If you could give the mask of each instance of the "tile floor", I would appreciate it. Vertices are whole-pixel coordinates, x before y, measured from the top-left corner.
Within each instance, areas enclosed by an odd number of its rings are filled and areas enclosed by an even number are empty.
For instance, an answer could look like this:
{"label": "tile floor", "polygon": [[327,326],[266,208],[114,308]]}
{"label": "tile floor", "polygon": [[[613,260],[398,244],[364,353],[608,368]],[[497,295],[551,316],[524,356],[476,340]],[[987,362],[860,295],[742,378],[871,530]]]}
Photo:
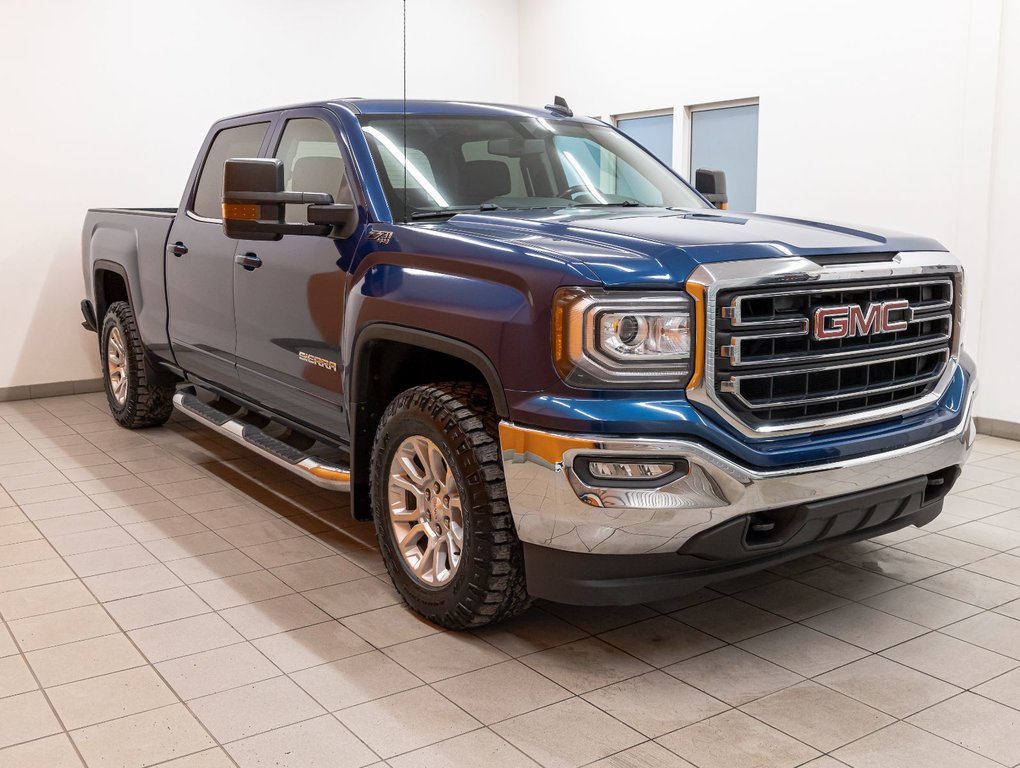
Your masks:
{"label": "tile floor", "polygon": [[375,550],[372,526],[350,520],[347,497],[317,490],[184,419],[150,431],[128,432],[112,423],[101,394],[0,404],[0,766],[82,766],[394,766],[598,766],[605,768],[852,766],[857,768],[1018,766],[1020,758],[1020,443],[981,437],[963,477],[936,523],[810,557],[671,602],[620,610],[541,604],[511,624],[469,634],[445,633],[409,614],[388,582]]}

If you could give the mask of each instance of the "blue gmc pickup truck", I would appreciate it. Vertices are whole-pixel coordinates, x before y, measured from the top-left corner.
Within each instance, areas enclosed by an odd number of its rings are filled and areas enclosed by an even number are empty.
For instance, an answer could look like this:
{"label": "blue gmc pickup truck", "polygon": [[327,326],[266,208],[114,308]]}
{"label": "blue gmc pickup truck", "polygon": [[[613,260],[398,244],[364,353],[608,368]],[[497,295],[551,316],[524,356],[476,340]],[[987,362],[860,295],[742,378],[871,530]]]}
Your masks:
{"label": "blue gmc pickup truck", "polygon": [[451,629],[484,625],[521,612],[534,597],[579,604],[623,604],[661,599],[829,547],[932,521],[957,477],[973,442],[974,365],[961,348],[963,274],[959,261],[932,239],[725,210],[725,179],[718,171],[697,171],[695,188],[611,125],[573,115],[562,99],[544,109],[448,102],[346,99],[267,110],[221,120],[207,134],[178,209],[90,209],[83,228],[84,326],[97,332],[110,410],[124,428],[155,426],[177,409],[321,487],[351,492],[354,516],[373,520],[389,574],[410,607]]}

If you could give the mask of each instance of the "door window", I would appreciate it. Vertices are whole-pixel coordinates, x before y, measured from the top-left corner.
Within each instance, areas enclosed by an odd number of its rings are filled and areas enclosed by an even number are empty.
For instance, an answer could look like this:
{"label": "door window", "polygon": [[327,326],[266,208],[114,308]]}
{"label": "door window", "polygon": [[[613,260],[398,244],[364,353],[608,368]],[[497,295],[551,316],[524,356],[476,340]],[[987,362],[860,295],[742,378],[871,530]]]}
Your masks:
{"label": "door window", "polygon": [[269,123],[263,122],[222,129],[215,137],[206,156],[198,181],[191,210],[197,215],[205,218],[219,220],[222,216],[222,182],[224,162],[229,159],[258,157]]}
{"label": "door window", "polygon": [[[346,173],[344,160],[332,129],[324,121],[314,118],[295,118],[287,121],[275,156],[283,163],[284,187],[287,191],[329,193],[336,203],[353,203],[353,197]],[[307,224],[307,204],[286,205],[286,221]]]}

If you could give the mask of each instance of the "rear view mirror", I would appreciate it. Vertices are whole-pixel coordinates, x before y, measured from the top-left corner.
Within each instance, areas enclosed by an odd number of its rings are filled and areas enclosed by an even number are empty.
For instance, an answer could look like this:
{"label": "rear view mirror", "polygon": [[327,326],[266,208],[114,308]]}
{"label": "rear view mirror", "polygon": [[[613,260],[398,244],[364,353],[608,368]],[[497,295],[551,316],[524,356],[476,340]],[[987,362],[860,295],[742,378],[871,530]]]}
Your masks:
{"label": "rear view mirror", "polygon": [[697,169],[695,173],[695,189],[717,208],[722,209],[728,209],[728,200],[725,173],[721,170]]}
{"label": "rear view mirror", "polygon": [[536,155],[545,154],[546,146],[544,139],[536,139],[506,138],[489,140],[487,146],[488,153],[495,156],[520,158],[529,155]]}
{"label": "rear view mirror", "polygon": [[[336,228],[347,231],[356,213],[354,206],[347,204],[335,204],[330,193],[284,192],[284,178],[282,161],[275,159],[228,159],[224,165],[222,207],[224,232],[229,238],[257,240],[278,240],[285,234],[328,235]],[[308,223],[290,223],[284,218],[287,204],[308,204]]]}

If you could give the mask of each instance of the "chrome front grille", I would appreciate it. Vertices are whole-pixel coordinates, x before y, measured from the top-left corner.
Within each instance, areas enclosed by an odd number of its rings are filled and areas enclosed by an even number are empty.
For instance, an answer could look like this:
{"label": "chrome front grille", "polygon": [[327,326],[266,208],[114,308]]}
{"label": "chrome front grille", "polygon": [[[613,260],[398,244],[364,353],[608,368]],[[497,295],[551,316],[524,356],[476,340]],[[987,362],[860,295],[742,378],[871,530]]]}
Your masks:
{"label": "chrome front grille", "polygon": [[[939,275],[935,277],[852,281],[813,285],[719,289],[714,302],[713,386],[716,400],[753,431],[775,424],[819,423],[833,417],[866,412],[917,401],[934,391],[952,357],[956,301],[953,276]],[[906,302],[909,308],[898,310],[896,330],[837,338],[816,338],[813,317],[817,309],[831,306],[865,308],[889,302]]]}

